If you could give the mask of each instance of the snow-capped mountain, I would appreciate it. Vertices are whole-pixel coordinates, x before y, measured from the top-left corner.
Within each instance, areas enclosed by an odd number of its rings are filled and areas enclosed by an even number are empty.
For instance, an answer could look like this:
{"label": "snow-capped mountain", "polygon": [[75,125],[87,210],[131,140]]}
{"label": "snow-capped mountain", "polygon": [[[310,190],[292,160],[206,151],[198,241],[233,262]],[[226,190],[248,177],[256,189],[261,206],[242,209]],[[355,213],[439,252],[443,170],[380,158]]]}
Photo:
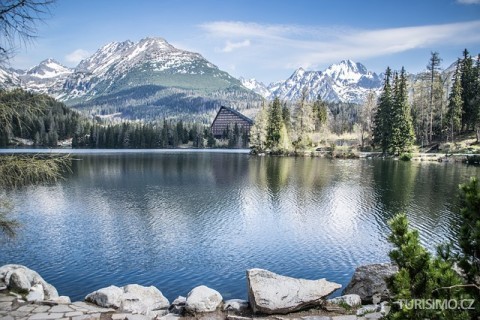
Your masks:
{"label": "snow-capped mountain", "polygon": [[382,85],[382,80],[381,76],[369,71],[360,63],[356,63],[350,60],[344,60],[337,64],[333,64],[324,71],[307,71],[302,68],[297,69],[288,79],[282,82],[276,82],[271,84],[267,87],[261,83],[255,82],[256,86],[250,88],[267,99],[272,99],[277,96],[282,100],[295,101],[299,99],[305,87],[308,93],[308,100],[315,100],[319,94],[323,101],[336,102],[345,102],[362,103],[368,91],[372,90],[376,91],[380,89]]}
{"label": "snow-capped mountain", "polygon": [[63,89],[64,84],[66,80],[74,71],[62,65],[53,59],[48,59],[43,61],[38,65],[30,69],[23,73],[19,72],[18,76],[21,82],[21,86],[29,90],[54,96],[57,96]]}
{"label": "snow-capped mountain", "polygon": [[239,79],[243,86],[259,94],[264,97],[268,97],[270,95],[270,91],[268,87],[262,82],[257,81],[255,78],[247,79],[240,77]]}
{"label": "snow-capped mountain", "polygon": [[93,114],[121,113],[123,117],[143,119],[174,116],[176,117],[211,113],[223,104],[240,109],[255,106],[256,103],[260,103],[261,97],[244,87],[241,82],[205,59],[200,54],[175,48],[162,38],[146,38],[137,42],[127,41],[109,43],[98,50],[90,57],[82,61],[73,69],[66,68],[53,60],[49,59],[26,71],[0,68],[0,87],[20,87],[35,92],[46,93],[72,106]]}
{"label": "snow-capped mountain", "polygon": [[210,87],[225,88],[233,85],[242,86],[239,82],[227,73],[222,71],[199,54],[175,48],[162,38],[146,38],[137,42],[127,41],[110,43],[101,48],[90,57],[80,62],[75,71],[67,80],[65,84],[65,95],[61,98],[67,101],[74,98],[84,97],[88,100],[99,95],[108,94],[137,86],[154,85],[197,89]]}

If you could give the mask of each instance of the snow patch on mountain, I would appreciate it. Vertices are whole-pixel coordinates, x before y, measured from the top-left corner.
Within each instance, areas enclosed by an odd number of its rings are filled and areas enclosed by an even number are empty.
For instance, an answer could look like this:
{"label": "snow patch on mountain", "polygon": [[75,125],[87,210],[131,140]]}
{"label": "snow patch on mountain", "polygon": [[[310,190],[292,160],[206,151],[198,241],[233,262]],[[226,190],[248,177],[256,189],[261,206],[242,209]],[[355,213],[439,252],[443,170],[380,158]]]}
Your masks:
{"label": "snow patch on mountain", "polygon": [[307,91],[307,100],[315,100],[319,95],[323,101],[336,102],[341,102],[362,103],[368,92],[372,90],[378,92],[382,86],[382,77],[373,72],[367,70],[365,66],[360,63],[356,63],[350,60],[344,60],[339,63],[331,65],[325,71],[308,71],[301,68],[297,69],[289,78],[283,81],[271,83],[268,87],[257,81],[245,80],[241,80],[243,85],[261,95],[268,100],[277,97],[282,100],[291,101],[296,101],[301,97],[304,87]]}

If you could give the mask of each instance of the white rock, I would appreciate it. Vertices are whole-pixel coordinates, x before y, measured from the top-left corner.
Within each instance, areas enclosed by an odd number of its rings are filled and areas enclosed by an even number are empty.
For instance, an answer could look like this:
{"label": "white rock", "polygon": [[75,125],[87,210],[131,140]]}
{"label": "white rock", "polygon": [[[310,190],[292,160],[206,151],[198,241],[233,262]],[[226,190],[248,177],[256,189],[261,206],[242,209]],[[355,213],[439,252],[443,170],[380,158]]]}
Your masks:
{"label": "white rock", "polygon": [[248,301],[240,299],[229,299],[231,300],[226,300],[224,303],[223,310],[225,311],[229,311],[242,312],[248,310],[249,306],[249,305]]}
{"label": "white rock", "polygon": [[19,292],[28,292],[31,288],[31,284],[25,273],[26,272],[22,269],[16,269],[9,273],[8,284],[8,288],[11,290]]}
{"label": "white rock", "polygon": [[267,314],[285,314],[300,310],[309,307],[317,306],[322,303],[322,299],[341,287],[341,285],[336,283],[330,282],[325,279],[313,280],[300,279],[282,276],[266,270],[260,269],[247,270],[247,284],[250,304],[254,313],[260,312]]}
{"label": "white rock", "polygon": [[202,285],[194,288],[188,293],[186,301],[185,310],[190,313],[195,313],[212,312],[216,310],[220,305],[223,299],[219,292],[215,290]]}
{"label": "white rock", "polygon": [[148,312],[156,310],[167,309],[169,306],[169,302],[157,288],[153,286],[147,287],[141,286],[136,284],[132,284],[124,287],[123,288],[124,293],[121,298],[121,302],[120,311],[126,312],[142,314],[146,315]]}
{"label": "white rock", "polygon": [[359,295],[355,294],[347,294],[349,295],[345,295],[334,298],[327,300],[328,302],[336,304],[339,304],[343,302],[350,306],[351,307],[353,307],[361,305],[361,299]]}
{"label": "white rock", "polygon": [[27,296],[26,295],[26,300],[29,302],[42,301],[45,299],[44,290],[43,286],[40,284],[36,284],[31,287],[29,292]]}
{"label": "white rock", "polygon": [[101,307],[118,309],[121,304],[121,300],[124,293],[123,289],[113,285],[108,287],[100,289],[89,294],[85,298],[86,301],[93,303]]}
{"label": "white rock", "polygon": [[52,299],[58,297],[58,293],[56,289],[51,285],[46,282],[38,273],[24,266],[14,264],[5,265],[0,268],[0,283],[3,283],[8,289],[12,290],[29,291],[31,287],[39,283],[43,288],[44,299]]}

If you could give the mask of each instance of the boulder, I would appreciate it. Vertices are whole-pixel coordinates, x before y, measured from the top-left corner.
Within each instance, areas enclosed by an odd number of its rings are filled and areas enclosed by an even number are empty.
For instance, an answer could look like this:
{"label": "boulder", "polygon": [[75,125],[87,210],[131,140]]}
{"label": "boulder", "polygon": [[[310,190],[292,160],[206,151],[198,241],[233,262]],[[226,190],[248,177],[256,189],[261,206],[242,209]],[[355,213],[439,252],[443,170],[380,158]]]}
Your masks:
{"label": "boulder", "polygon": [[390,293],[387,287],[386,280],[398,272],[398,267],[389,263],[384,263],[382,264],[371,264],[357,267],[351,280],[343,292],[343,294],[356,294],[360,296],[363,304],[376,303],[390,299]]}
{"label": "boulder", "polygon": [[335,304],[339,304],[344,303],[351,307],[355,307],[361,305],[362,302],[360,296],[356,294],[349,294],[341,296],[327,300],[327,302],[329,302]]}
{"label": "boulder", "polygon": [[229,299],[231,300],[226,300],[224,303],[223,310],[226,311],[243,312],[249,309],[249,305],[248,301],[240,299]]}
{"label": "boulder", "polygon": [[31,288],[31,283],[29,279],[27,277],[24,270],[22,269],[14,269],[16,270],[12,270],[9,274],[8,285],[8,289],[21,293],[23,293],[28,292]]}
{"label": "boulder", "polygon": [[148,312],[158,310],[167,309],[169,306],[169,302],[157,288],[153,286],[147,287],[141,286],[136,284],[132,284],[124,287],[123,288],[124,293],[121,298],[121,304],[120,309],[122,312],[126,312],[142,314],[146,315]]}
{"label": "boulder", "polygon": [[195,288],[191,290],[187,296],[186,300],[185,309],[188,312],[193,314],[198,313],[211,312],[215,311],[219,307],[223,300],[221,294],[215,290],[202,285]]}
{"label": "boulder", "polygon": [[100,289],[89,294],[85,297],[85,301],[93,303],[100,307],[109,308],[113,308],[118,309],[121,304],[121,299],[124,293],[123,289],[113,285],[108,287]]}
{"label": "boulder", "polygon": [[38,289],[43,287],[43,300],[54,299],[58,298],[58,292],[52,285],[48,283],[36,272],[24,266],[20,265],[11,264],[0,267],[0,283],[9,290],[21,293],[29,294],[32,287],[39,285],[41,286],[36,286],[31,296],[39,297],[40,295]]}
{"label": "boulder", "polygon": [[131,284],[123,287],[111,286],[97,290],[89,294],[85,297],[85,301],[93,303],[100,307],[117,309],[122,312],[145,315],[150,315],[152,312],[168,308],[169,304],[168,300],[163,295],[160,290],[153,286],[147,287],[135,284]]}
{"label": "boulder", "polygon": [[267,270],[259,269],[251,269],[247,271],[247,283],[249,299],[250,304],[254,313],[275,314],[285,314],[320,305],[324,302],[322,299],[341,287],[341,285],[336,283],[327,281],[326,279],[312,280],[293,278],[276,274]]}

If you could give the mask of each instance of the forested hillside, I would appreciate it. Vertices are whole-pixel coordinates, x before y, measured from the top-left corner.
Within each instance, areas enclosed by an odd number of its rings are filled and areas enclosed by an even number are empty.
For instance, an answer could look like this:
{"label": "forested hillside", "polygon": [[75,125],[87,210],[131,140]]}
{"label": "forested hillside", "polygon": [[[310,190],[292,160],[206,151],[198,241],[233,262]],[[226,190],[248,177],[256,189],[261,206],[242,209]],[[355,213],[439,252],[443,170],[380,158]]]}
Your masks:
{"label": "forested hillside", "polygon": [[233,148],[240,147],[248,147],[248,139],[233,128],[225,133],[223,139],[217,142],[213,137],[208,125],[180,120],[134,121],[114,121],[110,118],[101,119],[101,117],[89,118],[46,95],[30,93],[19,89],[9,91],[0,91],[0,109],[4,105],[11,106],[15,112],[5,115],[7,126],[0,128],[0,147],[5,147],[13,145],[28,145],[42,147],[72,146],[74,148],[176,148],[182,146],[197,148],[212,147],[216,146]]}

